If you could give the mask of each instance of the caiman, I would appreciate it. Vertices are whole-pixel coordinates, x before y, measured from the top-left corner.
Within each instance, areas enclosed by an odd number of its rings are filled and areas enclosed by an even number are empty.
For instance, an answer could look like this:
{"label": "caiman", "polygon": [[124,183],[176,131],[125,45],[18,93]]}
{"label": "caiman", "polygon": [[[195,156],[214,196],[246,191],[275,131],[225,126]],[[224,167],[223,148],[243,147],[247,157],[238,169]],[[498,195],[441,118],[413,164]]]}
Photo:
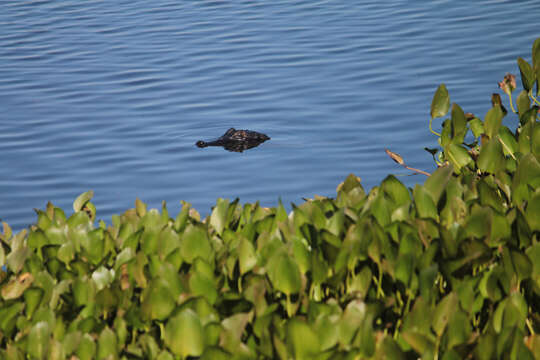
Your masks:
{"label": "caiman", "polygon": [[250,149],[259,145],[265,141],[271,139],[266,135],[255,131],[247,130],[238,130],[231,128],[226,131],[224,135],[212,141],[203,141],[201,140],[196,142],[196,146],[201,148],[211,146],[223,146],[227,151],[241,152],[245,150]]}

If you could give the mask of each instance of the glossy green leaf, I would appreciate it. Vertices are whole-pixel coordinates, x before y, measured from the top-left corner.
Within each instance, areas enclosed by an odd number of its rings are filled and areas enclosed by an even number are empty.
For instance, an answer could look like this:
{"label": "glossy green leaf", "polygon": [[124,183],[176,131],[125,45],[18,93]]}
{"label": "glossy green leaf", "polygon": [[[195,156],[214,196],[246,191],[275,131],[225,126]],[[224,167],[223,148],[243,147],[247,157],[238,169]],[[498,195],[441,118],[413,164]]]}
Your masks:
{"label": "glossy green leaf", "polygon": [[471,333],[471,326],[470,321],[465,313],[460,309],[454,309],[453,313],[449,320],[448,328],[447,333],[447,337],[448,341],[447,346],[449,348],[466,343],[468,340]]}
{"label": "glossy green leaf", "polygon": [[502,126],[500,129],[498,138],[502,145],[503,151],[505,155],[514,157],[515,158],[514,154],[517,152],[518,148],[518,144],[515,137],[514,136],[506,126]]}
{"label": "glossy green leaf", "polygon": [[473,134],[476,138],[480,137],[481,135],[485,133],[484,127],[484,123],[479,119],[476,117],[469,121],[469,125]]}
{"label": "glossy green leaf", "polygon": [[101,290],[110,284],[111,284],[114,279],[115,274],[114,270],[110,270],[102,266],[92,273],[92,279],[96,285],[97,291]]}
{"label": "glossy green leaf", "polygon": [[469,164],[472,160],[469,154],[465,148],[461,146],[451,142],[445,150],[445,153],[456,171],[456,172],[463,167]]}
{"label": "glossy green leaf", "polygon": [[40,321],[33,325],[28,335],[28,345],[27,350],[29,355],[34,358],[41,359],[46,359],[47,357],[50,339],[50,328],[48,323],[44,321]]}
{"label": "glossy green leaf", "polygon": [[104,359],[110,360],[114,359],[118,359],[117,352],[117,339],[116,335],[109,327],[105,327],[99,336],[98,340],[97,355],[97,359],[101,360]]}
{"label": "glossy green leaf", "polygon": [[417,184],[413,191],[413,195],[416,208],[418,212],[419,217],[424,218],[430,218],[438,221],[438,216],[437,209],[432,197],[428,191],[423,187]]}
{"label": "glossy green leaf", "polygon": [[218,292],[215,284],[213,280],[207,276],[199,272],[194,272],[196,273],[192,274],[189,280],[189,285],[192,293],[196,296],[203,296],[208,300],[210,304],[214,304],[218,297]]}
{"label": "glossy green leaf", "polygon": [[298,266],[289,255],[283,252],[277,252],[270,260],[267,265],[268,274],[275,289],[284,293],[287,295],[298,293],[301,288],[301,275]]}
{"label": "glossy green leaf", "polygon": [[490,109],[487,113],[484,120],[484,126],[486,133],[490,138],[494,138],[499,132],[502,123],[503,113],[499,106],[495,106]]}
{"label": "glossy green leaf", "polygon": [[185,230],[183,235],[181,238],[181,243],[180,250],[182,257],[186,262],[191,263],[198,257],[205,259],[209,259],[212,254],[212,249],[207,234],[201,227],[192,225],[188,225]]}
{"label": "glossy green leaf", "polygon": [[204,345],[204,332],[199,318],[195,312],[190,309],[186,309],[169,319],[165,327],[164,341],[167,346],[172,352],[174,354],[183,358],[190,356],[199,356],[203,353]]}
{"label": "glossy green leaf", "polygon": [[437,204],[445,190],[447,183],[452,178],[453,168],[450,164],[449,166],[443,166],[436,169],[427,179],[424,184],[424,190],[428,192],[431,196],[434,203]]}
{"label": "glossy green leaf", "polygon": [[215,207],[214,208],[210,217],[210,225],[217,231],[218,235],[221,235],[226,226],[227,215],[227,211],[229,207],[229,199],[223,199],[219,198]]}
{"label": "glossy green leaf", "polygon": [[528,92],[533,88],[535,81],[535,74],[530,64],[522,58],[521,57],[517,59],[518,63],[518,64],[520,71],[523,88]]}
{"label": "glossy green leaf", "polygon": [[26,306],[25,311],[28,319],[30,319],[40,303],[43,298],[44,294],[44,290],[40,288],[33,287],[28,289],[24,292],[24,301]]}
{"label": "glossy green leaf", "polygon": [[292,319],[287,323],[287,340],[291,348],[291,352],[294,356],[295,359],[312,359],[319,353],[320,344],[317,335],[309,325],[300,320]]}
{"label": "glossy green leaf", "polygon": [[80,360],[91,360],[95,358],[96,352],[96,345],[94,340],[90,334],[84,334],[81,339],[78,347],[77,348],[75,353]]}
{"label": "glossy green leaf", "polygon": [[409,191],[406,186],[402,183],[393,175],[390,175],[385,178],[381,184],[381,190],[390,197],[390,198],[396,206],[401,206],[410,202],[411,202],[411,196]]}
{"label": "glossy green leaf", "polygon": [[540,193],[536,193],[529,201],[525,213],[525,217],[529,226],[532,231],[540,231]]}
{"label": "glossy green leaf", "polygon": [[432,119],[440,117],[446,115],[449,109],[450,105],[450,101],[448,92],[445,85],[441,84],[436,91],[432,100],[431,109],[431,117]]}
{"label": "glossy green leaf", "polygon": [[82,210],[87,202],[89,202],[92,198],[94,194],[92,190],[86,192],[79,195],[76,199],[73,204],[73,211],[78,212]]}
{"label": "glossy green leaf", "polygon": [[171,292],[166,281],[158,278],[153,280],[145,292],[144,300],[141,305],[142,314],[148,319],[153,320],[158,320],[162,321],[167,319],[174,309],[176,305],[176,301]]}
{"label": "glossy green leaf", "polygon": [[468,129],[467,126],[467,121],[465,115],[463,111],[459,105],[454,103],[452,106],[451,114],[452,134],[452,142],[456,144],[461,144],[463,141]]}
{"label": "glossy green leaf", "polygon": [[446,327],[450,320],[456,312],[456,308],[458,304],[458,298],[456,293],[452,292],[443,298],[437,305],[432,322],[432,326],[434,330],[438,337],[441,337]]}
{"label": "glossy green leaf", "polygon": [[487,144],[483,146],[480,152],[477,162],[478,166],[481,171],[491,173],[495,173],[502,170],[504,165],[504,157],[501,143],[499,142],[497,138],[492,138]]}
{"label": "glossy green leaf", "polygon": [[518,113],[520,117],[524,115],[529,109],[530,107],[530,100],[526,90],[522,90],[524,91],[521,91],[516,100]]}
{"label": "glossy green leaf", "polygon": [[248,240],[246,238],[242,238],[238,247],[238,257],[240,272],[242,275],[249,271],[253,269],[257,263],[257,259],[256,255],[255,250],[252,243]]}
{"label": "glossy green leaf", "polygon": [[138,198],[136,198],[135,203],[135,209],[138,216],[142,218],[142,217],[146,215],[147,209],[147,205]]}

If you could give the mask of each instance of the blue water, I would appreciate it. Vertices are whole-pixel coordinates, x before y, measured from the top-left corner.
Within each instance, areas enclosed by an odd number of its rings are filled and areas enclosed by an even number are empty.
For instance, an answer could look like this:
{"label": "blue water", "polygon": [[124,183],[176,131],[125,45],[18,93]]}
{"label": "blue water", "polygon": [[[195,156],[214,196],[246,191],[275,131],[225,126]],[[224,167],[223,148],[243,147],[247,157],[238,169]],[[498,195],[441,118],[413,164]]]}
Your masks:
{"label": "blue water", "polygon": [[[109,220],[111,215],[133,207],[136,196],[156,208],[166,199],[172,215],[180,209],[179,200],[189,201],[205,216],[218,197],[240,198],[242,203],[260,200],[265,207],[275,205],[280,198],[286,204],[317,195],[334,196],[336,186],[351,172],[361,177],[366,189],[376,185],[389,173],[397,174],[408,187],[425,180],[422,175],[411,176],[386,156],[384,147],[400,153],[412,167],[433,171],[433,159],[422,147],[436,147],[436,138],[428,131],[429,107],[434,90],[444,81],[452,98],[466,110],[483,116],[490,106],[490,97],[506,72],[519,73],[515,60],[519,55],[529,60],[531,44],[539,33],[540,1],[443,1],[421,2],[391,1],[161,1],[85,1],[73,0],[39,1],[5,0],[0,3],[0,218],[19,230],[36,220],[32,208],[44,208],[48,200],[68,210],[77,195],[92,188],[99,218]],[[261,131],[273,138],[258,147],[242,153],[228,152],[221,148],[196,148],[194,142],[219,136],[231,127]]]}

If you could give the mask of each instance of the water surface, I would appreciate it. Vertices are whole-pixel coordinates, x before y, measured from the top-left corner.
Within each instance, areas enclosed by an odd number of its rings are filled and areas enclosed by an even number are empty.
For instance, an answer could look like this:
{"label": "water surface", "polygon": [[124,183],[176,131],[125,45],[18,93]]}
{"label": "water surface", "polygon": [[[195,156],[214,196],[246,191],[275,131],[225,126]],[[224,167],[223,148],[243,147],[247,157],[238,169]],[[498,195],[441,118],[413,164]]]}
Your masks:
{"label": "water surface", "polygon": [[[337,185],[351,172],[361,177],[368,190],[392,172],[409,186],[425,181],[421,175],[411,176],[386,156],[384,147],[400,153],[410,165],[432,172],[435,163],[423,147],[436,147],[436,138],[427,129],[430,100],[439,83],[446,83],[452,99],[466,110],[483,116],[490,107],[490,97],[506,72],[518,73],[516,57],[530,58],[531,42],[540,35],[536,28],[540,9],[539,1],[438,1],[428,2],[272,1],[89,1],[61,0],[53,1],[1,1],[0,7],[0,218],[19,230],[35,220],[32,208],[43,208],[48,200],[68,210],[77,195],[92,188],[99,218],[106,219],[133,206],[136,196],[156,208],[166,199],[172,214],[178,212],[180,199],[190,202],[203,214],[208,214],[217,197],[240,198],[242,203],[258,201],[269,207],[281,200],[287,204],[315,194],[333,196]],[[265,132],[273,139],[244,153],[230,153],[220,148],[195,148],[196,140],[217,137],[231,127]]]}

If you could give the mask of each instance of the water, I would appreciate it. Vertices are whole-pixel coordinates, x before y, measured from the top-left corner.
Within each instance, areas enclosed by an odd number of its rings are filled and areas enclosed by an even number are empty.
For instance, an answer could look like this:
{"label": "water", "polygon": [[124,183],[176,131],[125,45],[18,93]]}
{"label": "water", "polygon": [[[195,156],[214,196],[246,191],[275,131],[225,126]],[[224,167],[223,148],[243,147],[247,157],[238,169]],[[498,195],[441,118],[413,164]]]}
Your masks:
{"label": "water", "polygon": [[[466,110],[483,116],[490,107],[490,97],[506,72],[519,73],[515,60],[519,55],[529,60],[532,41],[539,36],[537,22],[540,11],[539,1],[445,1],[423,2],[277,1],[82,1],[74,0],[40,1],[3,0],[0,9],[0,218],[19,230],[36,220],[32,208],[43,208],[48,200],[69,211],[76,195],[93,188],[99,217],[108,221],[111,215],[133,207],[136,196],[156,208],[165,199],[173,216],[180,209],[179,200],[189,201],[205,216],[219,196],[272,206],[281,198],[285,205],[316,194],[334,196],[336,186],[351,172],[361,177],[366,189],[376,185],[389,173],[399,174],[408,187],[425,180],[422,175],[411,176],[386,156],[384,147],[402,155],[410,166],[433,171],[433,159],[422,147],[436,147],[436,138],[428,131],[429,107],[434,90],[444,81],[452,98]],[[227,152],[221,148],[196,148],[195,141],[219,136],[231,127],[261,131],[273,138],[258,147],[242,153]]]}

